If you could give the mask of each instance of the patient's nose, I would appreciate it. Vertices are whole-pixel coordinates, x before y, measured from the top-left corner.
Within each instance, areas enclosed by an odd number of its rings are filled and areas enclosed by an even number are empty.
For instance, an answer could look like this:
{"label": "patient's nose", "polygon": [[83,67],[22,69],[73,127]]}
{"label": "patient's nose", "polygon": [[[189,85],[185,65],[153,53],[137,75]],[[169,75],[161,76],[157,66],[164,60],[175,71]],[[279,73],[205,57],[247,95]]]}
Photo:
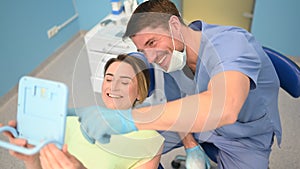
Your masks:
{"label": "patient's nose", "polygon": [[111,84],[111,89],[112,91],[116,91],[120,89],[120,81],[118,80],[113,80]]}

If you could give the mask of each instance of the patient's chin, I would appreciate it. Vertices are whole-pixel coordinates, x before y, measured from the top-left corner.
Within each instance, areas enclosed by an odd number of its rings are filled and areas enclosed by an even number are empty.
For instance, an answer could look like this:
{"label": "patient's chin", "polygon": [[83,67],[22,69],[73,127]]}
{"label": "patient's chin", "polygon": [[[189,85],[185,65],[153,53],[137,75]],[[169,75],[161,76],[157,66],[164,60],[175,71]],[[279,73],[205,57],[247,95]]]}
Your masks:
{"label": "patient's chin", "polygon": [[118,100],[110,99],[106,99],[102,101],[104,102],[104,103],[107,108],[112,109],[116,109],[121,110],[130,109],[132,106],[134,104],[126,100],[122,99],[116,99]]}
{"label": "patient's chin", "polygon": [[[114,103],[109,103],[109,104],[106,104],[106,107],[110,109],[118,109],[118,110],[126,109],[126,108],[124,108],[124,105],[119,105]],[[128,109],[128,108],[127,109]]]}
{"label": "patient's chin", "polygon": [[104,103],[106,107],[106,108],[113,109],[117,109],[117,105],[116,107],[115,103],[111,102],[105,102],[104,100]]}

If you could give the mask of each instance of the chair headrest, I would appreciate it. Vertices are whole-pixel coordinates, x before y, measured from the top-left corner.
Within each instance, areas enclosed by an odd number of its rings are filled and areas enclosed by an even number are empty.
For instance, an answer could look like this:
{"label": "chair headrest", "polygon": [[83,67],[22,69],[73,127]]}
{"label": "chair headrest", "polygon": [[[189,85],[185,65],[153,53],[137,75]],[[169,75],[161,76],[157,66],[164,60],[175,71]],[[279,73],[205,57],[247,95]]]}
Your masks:
{"label": "chair headrest", "polygon": [[300,69],[298,65],[290,59],[282,54],[271,49],[266,47],[263,47],[264,50],[270,58],[275,68],[275,69],[280,81],[280,87],[290,94],[292,97],[297,98],[300,96]]}
{"label": "chair headrest", "polygon": [[143,61],[146,65],[149,71],[150,77],[150,84],[148,94],[148,96],[150,96],[152,92],[155,88],[155,83],[154,72],[153,67],[148,61],[144,54],[140,52],[132,52],[127,54],[130,56],[132,56],[137,58]]}

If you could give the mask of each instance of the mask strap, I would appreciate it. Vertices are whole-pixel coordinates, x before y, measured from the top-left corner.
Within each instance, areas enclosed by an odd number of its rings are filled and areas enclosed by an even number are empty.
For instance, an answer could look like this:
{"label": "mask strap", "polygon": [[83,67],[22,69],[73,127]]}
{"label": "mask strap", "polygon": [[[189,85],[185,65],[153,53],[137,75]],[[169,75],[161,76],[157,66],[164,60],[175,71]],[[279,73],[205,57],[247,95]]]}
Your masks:
{"label": "mask strap", "polygon": [[169,27],[172,39],[173,47],[174,50],[177,50],[175,48],[175,44],[172,30],[171,25],[169,23]]}
{"label": "mask strap", "polygon": [[[172,29],[169,23],[169,27],[172,39],[172,42],[174,50],[176,50],[175,47],[174,37],[173,34]],[[181,32],[180,31],[180,36],[182,40],[184,47],[184,51],[186,48],[186,47],[184,39]]]}
{"label": "mask strap", "polygon": [[184,47],[184,52],[186,49],[186,45],[183,37],[181,31],[180,34]]}

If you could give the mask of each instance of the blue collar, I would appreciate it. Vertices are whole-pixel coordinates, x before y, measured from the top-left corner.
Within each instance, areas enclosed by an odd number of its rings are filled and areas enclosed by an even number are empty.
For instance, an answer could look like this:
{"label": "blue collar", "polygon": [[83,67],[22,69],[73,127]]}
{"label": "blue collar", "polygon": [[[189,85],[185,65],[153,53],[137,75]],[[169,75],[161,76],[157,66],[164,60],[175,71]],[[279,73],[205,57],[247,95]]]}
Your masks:
{"label": "blue collar", "polygon": [[198,20],[191,22],[189,25],[190,28],[196,31],[202,31],[202,21]]}

